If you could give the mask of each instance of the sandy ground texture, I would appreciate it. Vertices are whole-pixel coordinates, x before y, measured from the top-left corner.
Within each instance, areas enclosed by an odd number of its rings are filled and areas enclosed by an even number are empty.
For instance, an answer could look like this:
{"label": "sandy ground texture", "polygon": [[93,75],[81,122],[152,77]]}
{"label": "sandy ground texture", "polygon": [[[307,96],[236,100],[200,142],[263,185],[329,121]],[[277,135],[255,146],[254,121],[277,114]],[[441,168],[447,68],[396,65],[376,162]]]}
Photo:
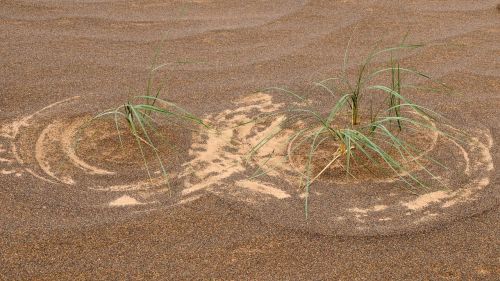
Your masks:
{"label": "sandy ground texture", "polygon": [[[498,178],[500,127],[500,9],[497,1],[331,1],[312,0],[240,1],[227,0],[123,1],[0,1],[0,280],[182,280],[186,279],[257,280],[500,280],[500,183]],[[248,163],[241,158],[276,124],[252,124],[234,127],[260,113],[276,112],[291,102],[289,97],[260,92],[264,87],[279,86],[303,93],[314,92],[311,85],[340,71],[347,42],[352,38],[348,71],[353,71],[374,46],[388,46],[398,42],[408,33],[408,41],[426,45],[403,56],[404,63],[424,71],[455,89],[451,94],[418,95],[413,98],[448,117],[447,125],[466,131],[470,137],[459,143],[430,134],[421,136],[425,152],[448,164],[449,170],[432,169],[450,187],[413,194],[389,177],[345,182],[331,179],[319,180],[311,194],[310,219],[304,220],[303,195],[288,164],[277,157],[268,162],[267,155],[286,151],[284,134]],[[112,123],[101,121],[82,127],[96,113],[123,103],[125,98],[142,93],[155,52],[164,67],[157,73],[165,82],[164,96],[209,121],[219,129],[217,133],[192,131],[161,125],[159,129],[175,147],[159,142],[169,174],[169,187],[164,182],[155,165],[151,164],[152,181],[148,179],[138,149],[127,138],[121,150]],[[148,152],[145,157],[154,164],[155,157]],[[267,168],[269,172],[259,178],[254,176]]]}

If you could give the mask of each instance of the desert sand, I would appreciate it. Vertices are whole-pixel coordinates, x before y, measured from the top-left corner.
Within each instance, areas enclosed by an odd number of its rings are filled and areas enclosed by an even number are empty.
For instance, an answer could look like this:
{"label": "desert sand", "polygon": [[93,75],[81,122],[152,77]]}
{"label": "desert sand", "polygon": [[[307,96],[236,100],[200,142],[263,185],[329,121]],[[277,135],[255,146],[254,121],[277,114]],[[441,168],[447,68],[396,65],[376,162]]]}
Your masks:
{"label": "desert sand", "polygon": [[[500,130],[500,28],[500,12],[497,1],[335,1],[309,0],[243,1],[228,0],[68,1],[4,1],[0,3],[0,272],[0,280],[182,280],[186,279],[261,280],[500,280],[499,150]],[[312,83],[329,77],[341,69],[347,42],[352,38],[347,69],[352,71],[375,46],[390,46],[400,41],[408,33],[407,41],[425,45],[404,55],[403,62],[427,73],[454,89],[452,93],[419,95],[414,99],[446,116],[449,126],[473,135],[463,143],[425,135],[426,152],[447,163],[450,169],[439,174],[450,187],[411,194],[392,178],[378,178],[362,181],[319,180],[311,192],[310,217],[306,220],[303,211],[304,195],[281,153],[286,150],[285,135],[277,138],[251,162],[245,162],[242,157],[283,118],[270,123],[237,126],[258,114],[278,111],[291,102],[290,97],[261,92],[262,88],[278,86],[302,93],[313,91]],[[129,97],[143,93],[155,53],[157,64],[165,64],[157,73],[158,80],[166,81],[162,97],[179,104],[214,125],[218,132],[188,131],[164,125],[161,129],[176,146],[176,154],[160,143],[169,174],[168,186],[153,163],[150,180],[134,145],[119,146],[116,134],[107,122],[80,129],[94,114],[121,104]],[[268,168],[265,176],[254,177]],[[84,140],[74,147],[74,139]]]}

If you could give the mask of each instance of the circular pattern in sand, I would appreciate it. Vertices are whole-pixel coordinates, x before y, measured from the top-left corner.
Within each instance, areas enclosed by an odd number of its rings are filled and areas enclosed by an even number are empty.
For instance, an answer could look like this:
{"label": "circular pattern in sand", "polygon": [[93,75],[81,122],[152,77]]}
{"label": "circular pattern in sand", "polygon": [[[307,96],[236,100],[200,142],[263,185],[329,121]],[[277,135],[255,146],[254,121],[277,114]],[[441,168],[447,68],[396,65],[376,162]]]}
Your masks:
{"label": "circular pattern in sand", "polygon": [[[95,194],[90,204],[99,207],[114,207],[139,206],[163,203],[170,205],[193,198],[179,198],[178,193],[168,183],[175,182],[183,156],[189,148],[190,132],[174,127],[165,128],[159,127],[157,133],[162,135],[155,138],[156,144],[161,152],[161,158],[167,170],[167,175],[162,173],[157,159],[152,150],[142,146],[144,158],[135,140],[123,127],[118,131],[112,119],[97,119],[91,122],[92,118],[91,114],[78,114],[67,116],[68,109],[73,108],[81,103],[81,99],[77,96],[51,104],[33,113],[3,125],[0,132],[0,140],[2,144],[0,170],[2,174],[19,177],[30,176],[42,181],[47,185],[60,188],[62,193],[78,190]],[[118,133],[122,137],[122,144],[120,144]],[[62,117],[59,112],[66,112]],[[145,162],[149,166],[146,170]]]}
{"label": "circular pattern in sand", "polygon": [[[421,178],[428,187],[410,191],[405,183],[394,177],[376,177],[360,176],[356,179],[347,179],[339,174],[334,165],[330,175],[314,183],[309,194],[309,218],[305,219],[304,205],[305,191],[297,172],[297,161],[290,162],[285,156],[289,148],[287,144],[293,132],[288,130],[282,131],[273,138],[249,161],[245,156],[261,141],[280,129],[279,127],[285,116],[277,116],[271,121],[263,123],[248,122],[260,113],[277,112],[286,105],[273,102],[271,95],[260,93],[244,98],[235,104],[235,108],[208,117],[223,127],[218,134],[207,135],[193,144],[192,153],[194,157],[190,164],[196,171],[192,180],[187,180],[183,192],[187,194],[204,189],[235,202],[233,206],[243,212],[269,223],[338,235],[366,235],[389,234],[420,230],[430,226],[434,226],[488,209],[496,202],[496,193],[489,181],[495,169],[490,151],[493,145],[491,135],[487,130],[476,128],[468,130],[469,136],[458,142],[431,132],[418,138],[423,152],[420,156],[434,178],[417,166],[411,172]],[[423,160],[428,153],[436,162]],[[445,130],[456,130],[448,126]]]}
{"label": "circular pattern in sand", "polygon": [[215,194],[227,200],[228,204],[242,212],[268,223],[334,235],[370,235],[399,233],[424,229],[477,213],[491,207],[496,201],[497,191],[490,181],[494,168],[490,151],[493,145],[491,135],[487,130],[476,128],[468,130],[470,136],[461,141],[455,141],[432,133],[419,136],[419,142],[424,143],[422,157],[430,153],[435,160],[445,164],[447,168],[428,162],[429,171],[437,177],[431,180],[424,172],[416,168],[412,172],[427,180],[428,189],[419,189],[416,194],[410,192],[404,183],[393,177],[369,177],[361,176],[356,179],[341,177],[335,164],[329,174],[313,184],[309,196],[309,218],[305,220],[304,203],[305,194],[298,171],[300,167],[300,154],[290,162],[285,156],[292,131],[283,129],[250,159],[247,154],[266,137],[278,131],[285,116],[279,115],[265,122],[251,122],[258,114],[279,112],[286,105],[274,101],[271,95],[257,92],[234,103],[233,108],[204,117],[216,124],[217,130],[194,133],[169,128],[161,131],[167,134],[167,139],[181,146],[174,152],[168,144],[157,143],[162,153],[162,158],[169,166],[169,185],[159,171],[154,155],[146,153],[151,174],[149,178],[133,141],[124,136],[124,148],[120,146],[113,122],[97,121],[102,123],[84,126],[91,116],[83,114],[61,117],[58,112],[67,112],[68,107],[78,105],[80,98],[74,97],[54,103],[28,115],[0,126],[0,171],[3,176],[32,176],[66,193],[66,187],[84,190],[95,195],[93,205],[100,207],[121,207],[125,210],[147,211],[164,208],[193,201],[208,193]]}

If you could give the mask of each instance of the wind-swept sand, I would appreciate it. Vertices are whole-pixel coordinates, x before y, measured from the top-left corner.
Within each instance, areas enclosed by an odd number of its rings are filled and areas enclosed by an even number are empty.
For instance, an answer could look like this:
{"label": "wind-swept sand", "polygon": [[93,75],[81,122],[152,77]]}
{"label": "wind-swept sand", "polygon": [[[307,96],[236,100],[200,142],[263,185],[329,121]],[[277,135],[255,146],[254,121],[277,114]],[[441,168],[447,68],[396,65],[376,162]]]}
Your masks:
{"label": "wind-swept sand", "polygon": [[[500,48],[500,13],[497,1],[312,1],[302,0],[246,1],[226,0],[214,1],[5,1],[0,2],[0,193],[0,280],[204,279],[447,280],[500,280],[499,150],[500,130]],[[438,173],[451,189],[433,190],[417,195],[407,193],[390,179],[344,183],[320,180],[311,194],[310,221],[303,218],[303,195],[282,156],[287,147],[278,140],[248,163],[241,156],[271,128],[266,124],[233,127],[259,113],[276,111],[292,100],[285,95],[260,94],[259,89],[278,85],[299,92],[310,91],[312,82],[328,78],[340,70],[347,41],[353,35],[348,70],[352,71],[375,45],[386,46],[399,42],[408,31],[408,42],[426,44],[423,48],[405,54],[404,63],[431,74],[457,90],[451,95],[420,95],[414,98],[448,117],[450,125],[472,134],[466,142],[434,141],[428,151],[454,169]],[[139,94],[145,87],[152,58],[159,47],[158,63],[167,63],[158,75],[166,81],[165,97],[214,122],[219,131],[210,134],[160,128],[177,146],[178,154],[163,155],[168,163],[168,186],[150,154],[151,179],[146,176],[140,159],[133,157],[133,145],[120,150],[111,126],[88,127],[79,138],[88,142],[74,147],[71,139],[77,135],[77,127],[95,113],[121,104],[129,94]],[[265,170],[265,177],[251,178]],[[320,104],[328,101],[326,94]]]}

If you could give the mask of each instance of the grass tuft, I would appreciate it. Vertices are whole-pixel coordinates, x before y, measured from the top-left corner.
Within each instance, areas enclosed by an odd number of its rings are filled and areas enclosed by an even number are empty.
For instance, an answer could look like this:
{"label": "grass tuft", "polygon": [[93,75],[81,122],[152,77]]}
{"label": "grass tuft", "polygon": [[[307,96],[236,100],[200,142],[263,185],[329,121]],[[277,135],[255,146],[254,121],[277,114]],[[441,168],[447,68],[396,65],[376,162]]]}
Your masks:
{"label": "grass tuft", "polygon": [[[303,169],[299,170],[305,190],[305,214],[308,215],[309,194],[312,184],[327,172],[329,168],[335,165],[343,169],[347,177],[356,177],[354,169],[358,171],[371,165],[379,169],[373,173],[388,172],[400,178],[412,192],[417,192],[417,187],[428,188],[427,184],[411,172],[415,166],[432,178],[437,179],[419,156],[423,153],[413,142],[416,134],[436,133],[446,137],[454,138],[451,134],[443,131],[435,124],[442,119],[439,114],[413,101],[409,96],[418,92],[429,94],[437,94],[444,88],[449,89],[444,84],[417,70],[401,66],[401,62],[398,58],[398,53],[422,47],[418,44],[406,44],[403,40],[400,44],[380,50],[374,49],[359,67],[353,77],[349,76],[347,70],[349,41],[340,75],[314,83],[318,88],[329,94],[328,108],[308,106],[286,109],[286,118],[281,128],[272,134],[267,136],[252,149],[251,154],[254,154],[282,131],[292,129],[294,132],[288,143],[287,159],[291,160],[298,151],[305,151],[305,157],[300,159]],[[285,89],[273,87],[268,90],[283,92],[300,101],[306,100],[301,96]],[[438,86],[434,88],[422,88],[406,82],[413,80],[426,82]],[[372,62],[376,59],[386,58],[387,63],[381,66]],[[298,126],[298,121],[304,125]],[[438,162],[430,158],[431,162]]]}
{"label": "grass tuft", "polygon": [[150,165],[146,157],[146,150],[152,151],[160,168],[166,184],[169,185],[168,172],[157,147],[154,140],[161,135],[158,130],[160,120],[167,121],[167,126],[173,126],[180,127],[184,129],[193,130],[192,126],[200,125],[204,128],[210,127],[200,118],[174,103],[160,97],[164,85],[154,88],[154,81],[155,73],[166,64],[157,65],[153,62],[145,90],[144,94],[134,96],[119,106],[105,111],[98,114],[88,122],[85,126],[89,126],[94,120],[109,117],[113,119],[121,147],[123,148],[123,142],[122,133],[128,133],[132,135],[138,148],[149,178],[152,181]]}

